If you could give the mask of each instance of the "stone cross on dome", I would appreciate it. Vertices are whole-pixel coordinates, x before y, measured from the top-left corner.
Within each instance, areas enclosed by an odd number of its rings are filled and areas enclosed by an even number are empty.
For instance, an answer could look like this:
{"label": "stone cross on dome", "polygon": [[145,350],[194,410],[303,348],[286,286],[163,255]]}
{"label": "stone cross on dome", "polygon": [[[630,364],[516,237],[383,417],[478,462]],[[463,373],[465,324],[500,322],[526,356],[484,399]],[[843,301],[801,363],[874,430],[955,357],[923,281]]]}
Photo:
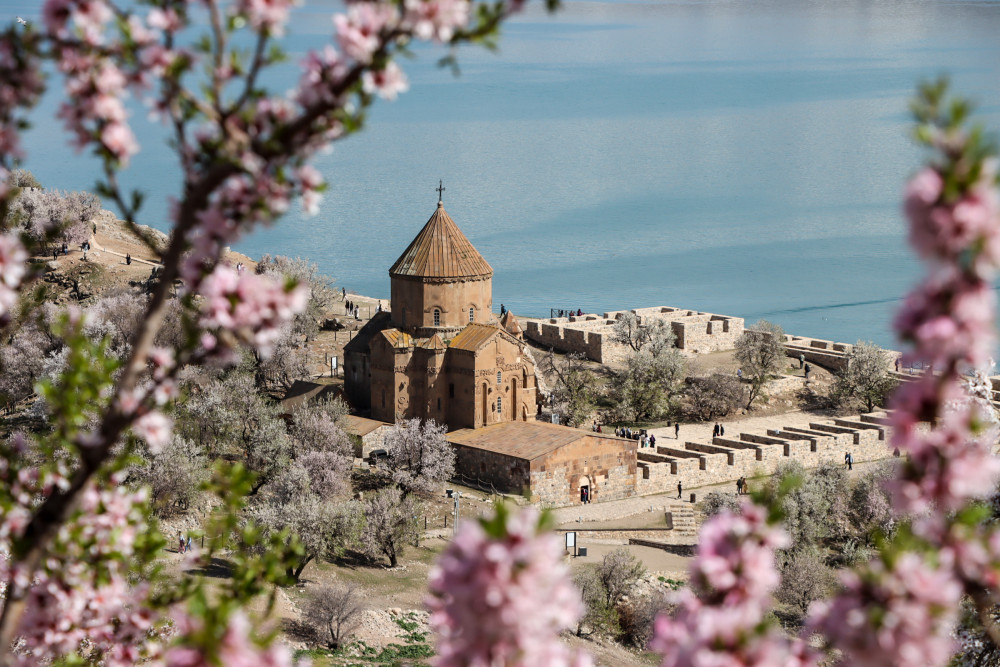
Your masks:
{"label": "stone cross on dome", "polygon": [[435,189],[439,194],[439,204],[443,203],[443,192],[447,189],[443,187],[443,181],[439,179],[439,187]]}

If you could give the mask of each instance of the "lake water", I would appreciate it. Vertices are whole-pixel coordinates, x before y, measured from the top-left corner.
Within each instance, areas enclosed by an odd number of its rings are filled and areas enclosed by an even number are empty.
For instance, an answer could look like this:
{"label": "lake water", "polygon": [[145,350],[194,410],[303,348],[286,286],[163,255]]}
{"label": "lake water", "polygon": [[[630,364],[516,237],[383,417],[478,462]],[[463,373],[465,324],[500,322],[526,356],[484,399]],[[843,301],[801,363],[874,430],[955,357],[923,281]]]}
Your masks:
{"label": "lake water", "polygon": [[[320,216],[306,220],[294,211],[277,227],[257,233],[237,246],[252,256],[267,252],[310,258],[348,290],[388,297],[388,268],[435,209],[437,179],[444,179],[446,209],[494,268],[494,299],[521,315],[547,315],[550,307],[600,311],[656,305],[672,305],[777,322],[790,332],[851,342],[860,338],[893,345],[888,320],[919,270],[905,245],[898,201],[903,182],[919,163],[920,153],[909,143],[907,103],[918,80],[948,72],[959,90],[977,99],[984,123],[1000,129],[1000,2],[927,0],[694,0],[661,2],[569,2],[553,17],[535,7],[506,27],[499,55],[467,47],[460,52],[461,77],[434,66],[442,51],[420,47],[415,60],[402,62],[413,88],[393,104],[378,104],[364,133],[347,139],[317,163],[331,185]],[[49,187],[89,189],[95,180],[94,162],[63,148],[64,134],[56,123],[40,122],[27,141],[32,156],[27,165]],[[144,147],[126,181],[151,193],[142,221],[162,229],[167,197],[178,192],[176,173],[155,129],[137,118],[135,125]],[[296,10],[287,44],[295,57],[329,37],[331,3],[313,1]],[[5,16],[25,12],[19,2],[0,0]],[[273,77],[279,90],[287,87],[291,69]],[[40,118],[51,117],[54,101],[45,100]]]}

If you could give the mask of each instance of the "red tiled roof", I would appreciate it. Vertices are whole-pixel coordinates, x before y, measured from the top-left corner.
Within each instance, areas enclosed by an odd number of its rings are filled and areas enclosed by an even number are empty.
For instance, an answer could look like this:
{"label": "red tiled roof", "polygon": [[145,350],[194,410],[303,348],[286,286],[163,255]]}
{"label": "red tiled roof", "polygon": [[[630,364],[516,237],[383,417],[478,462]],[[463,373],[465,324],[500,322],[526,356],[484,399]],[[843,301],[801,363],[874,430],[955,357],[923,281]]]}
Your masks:
{"label": "red tiled roof", "polygon": [[508,309],[500,319],[500,325],[509,333],[515,336],[523,333],[523,332],[516,317]]}
{"label": "red tiled roof", "polygon": [[439,201],[437,209],[420,232],[389,270],[390,276],[440,278],[485,278],[493,276],[493,269],[460,230]]}

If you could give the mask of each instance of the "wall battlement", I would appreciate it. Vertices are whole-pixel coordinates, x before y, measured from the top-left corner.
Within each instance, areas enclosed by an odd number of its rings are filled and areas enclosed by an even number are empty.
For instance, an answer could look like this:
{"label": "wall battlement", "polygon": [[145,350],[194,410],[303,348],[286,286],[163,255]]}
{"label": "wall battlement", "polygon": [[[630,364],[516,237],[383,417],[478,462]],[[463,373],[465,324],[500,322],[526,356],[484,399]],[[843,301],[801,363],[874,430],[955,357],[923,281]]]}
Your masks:
{"label": "wall battlement", "polygon": [[670,447],[657,446],[655,450],[639,450],[640,460],[637,478],[637,495],[645,495],[675,492],[679,481],[685,489],[736,481],[739,477],[773,473],[783,461],[796,460],[809,469],[830,462],[843,465],[845,452],[851,452],[854,462],[872,461],[892,456],[888,443],[889,436],[883,422],[888,421],[883,413],[844,418],[838,418],[808,423],[809,428],[787,426],[762,433],[743,432],[731,437],[714,437],[711,444],[690,442]]}
{"label": "wall battlement", "polygon": [[732,349],[744,329],[744,320],[740,318],[672,307],[661,306],[635,309],[628,311],[610,311],[599,315],[591,313],[570,317],[525,320],[525,336],[536,343],[563,352],[577,352],[598,363],[615,363],[623,360],[630,350],[627,346],[611,341],[612,331],[619,318],[630,312],[637,316],[640,324],[647,324],[653,321],[663,321],[669,324],[676,337],[676,346],[687,354],[699,354]]}

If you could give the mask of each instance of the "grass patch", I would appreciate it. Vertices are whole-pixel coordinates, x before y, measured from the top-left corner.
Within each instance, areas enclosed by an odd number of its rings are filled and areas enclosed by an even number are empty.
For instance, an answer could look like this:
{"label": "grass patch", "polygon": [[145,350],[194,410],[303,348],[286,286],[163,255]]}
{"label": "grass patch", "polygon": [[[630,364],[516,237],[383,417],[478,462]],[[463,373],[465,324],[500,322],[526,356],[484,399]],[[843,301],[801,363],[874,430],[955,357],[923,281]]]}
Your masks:
{"label": "grass patch", "polygon": [[335,651],[327,649],[312,649],[296,651],[295,658],[307,657],[312,660],[314,667],[367,667],[380,666],[393,667],[404,664],[408,667],[424,667],[428,664],[424,661],[434,655],[433,649],[428,642],[428,634],[415,631],[419,625],[414,614],[410,612],[393,620],[405,632],[400,637],[403,643],[391,643],[381,648],[371,646],[360,640],[354,641]]}

